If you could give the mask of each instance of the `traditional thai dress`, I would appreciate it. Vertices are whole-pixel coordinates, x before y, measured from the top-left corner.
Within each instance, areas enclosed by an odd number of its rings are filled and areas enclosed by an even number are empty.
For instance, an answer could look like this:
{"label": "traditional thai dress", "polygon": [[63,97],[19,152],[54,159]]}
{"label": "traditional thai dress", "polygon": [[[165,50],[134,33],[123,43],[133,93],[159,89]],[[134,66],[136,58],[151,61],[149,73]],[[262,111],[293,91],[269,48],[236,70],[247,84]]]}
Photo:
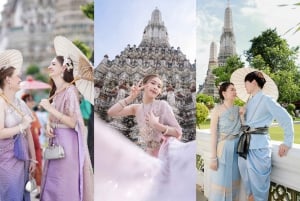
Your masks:
{"label": "traditional thai dress", "polygon": [[[27,161],[19,160],[14,157],[14,138],[7,138],[5,139],[0,139],[0,201],[30,201],[30,194],[25,191],[25,184],[28,180],[29,170],[29,163],[27,159]],[[13,107],[8,105],[7,109],[5,110],[5,114],[4,127],[9,128],[14,127],[20,124],[22,120],[21,116],[17,113]],[[13,103],[17,108],[25,114],[31,115],[31,111],[24,102],[16,98]],[[23,151],[29,160],[29,151],[28,146],[27,139],[25,135],[19,136],[22,137],[26,143],[26,150]]]}
{"label": "traditional thai dress", "polygon": [[41,201],[60,201],[64,200],[81,201],[89,201],[93,200],[93,175],[86,140],[86,132],[84,132],[84,128],[83,121],[80,110],[78,92],[75,86],[72,85],[62,92],[59,93],[53,100],[53,106],[59,111],[69,116],[77,118],[77,120],[75,129],[62,124],[58,119],[50,115],[50,119],[51,125],[54,130],[55,139],[52,139],[54,143],[60,144],[64,149],[65,153],[65,157],[61,159],[47,160],[45,162],[43,173],[41,195]]}
{"label": "traditional thai dress", "polygon": [[210,170],[210,186],[209,201],[239,201],[240,174],[238,168],[238,156],[236,152],[237,148],[237,144],[241,125],[239,115],[239,106],[233,106],[228,109],[221,114],[218,120],[217,129],[218,140],[217,144],[217,148],[218,168],[216,171]]}
{"label": "traditional thai dress", "polygon": [[140,104],[137,110],[136,117],[140,131],[142,143],[147,152],[134,144],[122,135],[108,126],[96,119],[95,120],[95,151],[96,155],[95,166],[95,200],[124,201],[196,201],[196,166],[195,161],[196,146],[195,141],[184,143],[173,137],[164,137],[160,132],[146,128],[145,114],[152,110],[156,116],[159,116],[159,122],[174,128],[181,134],[181,129],[176,120],[171,108],[166,101],[155,101],[151,104],[144,105]]}
{"label": "traditional thai dress", "polygon": [[153,156],[158,158],[162,163],[161,167],[158,174],[153,181],[154,185],[151,194],[147,200],[175,201],[196,200],[195,188],[196,184],[196,170],[195,159],[196,145],[195,141],[184,143],[173,137],[166,137],[160,132],[149,127],[145,121],[145,115],[151,111],[152,111],[154,115],[159,117],[159,123],[175,128],[180,135],[182,134],[181,127],[180,127],[170,106],[166,101],[155,100],[153,103],[147,104],[140,104],[140,105],[136,113],[136,118],[140,132],[140,140],[146,152]]}
{"label": "traditional thai dress", "polygon": [[[271,144],[270,135],[268,134],[251,134],[251,137],[249,151],[246,159],[239,157],[238,160],[239,167],[243,183],[245,187],[245,191],[248,196],[252,194],[254,197],[255,201],[267,201],[269,192],[271,167]],[[292,119],[286,110],[277,103],[274,99],[269,96],[265,95],[260,91],[248,101],[246,109],[245,124],[249,126],[253,129],[264,127],[269,127],[275,118],[284,131],[284,144],[291,148],[293,143],[294,133],[293,123]]]}

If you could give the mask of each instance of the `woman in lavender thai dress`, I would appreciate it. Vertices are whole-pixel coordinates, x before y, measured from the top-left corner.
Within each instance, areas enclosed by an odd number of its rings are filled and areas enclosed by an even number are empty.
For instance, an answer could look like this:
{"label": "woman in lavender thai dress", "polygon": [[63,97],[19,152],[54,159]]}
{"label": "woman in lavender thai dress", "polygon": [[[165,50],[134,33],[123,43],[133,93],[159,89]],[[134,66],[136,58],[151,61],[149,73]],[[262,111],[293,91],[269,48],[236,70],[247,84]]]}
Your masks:
{"label": "woman in lavender thai dress", "polygon": [[[5,66],[1,65],[0,68],[0,138],[0,201],[30,201],[30,194],[25,191],[25,184],[28,180],[29,174],[34,172],[36,162],[33,142],[31,133],[30,132],[30,124],[32,120],[30,110],[23,101],[15,97],[16,92],[20,89],[19,85],[21,81],[19,73],[14,66]],[[25,149],[20,151],[25,154],[23,160],[15,158],[14,151],[14,138],[18,133],[25,145]],[[22,118],[21,114],[25,115]]]}
{"label": "woman in lavender thai dress", "polygon": [[[152,74],[147,76],[135,86],[134,85],[131,89],[130,95],[124,99],[120,100],[107,111],[108,115],[113,116],[120,116],[135,115],[138,124],[140,136],[140,142],[147,153],[159,160],[162,164],[159,169],[158,173],[152,181],[153,187],[149,193],[149,197],[145,200],[168,201],[195,200],[196,189],[195,174],[196,171],[195,160],[196,145],[194,141],[187,143],[183,143],[177,140],[181,138],[182,130],[177,121],[170,105],[166,101],[154,99],[162,92],[163,84],[159,76],[155,74]],[[141,91],[144,90],[141,104],[128,104],[134,101]],[[146,174],[150,175],[156,171],[150,170]],[[122,198],[120,194],[120,201]]]}
{"label": "woman in lavender thai dress", "polygon": [[241,124],[239,116],[239,107],[234,105],[233,105],[236,95],[236,91],[233,84],[229,82],[225,82],[220,85],[219,91],[220,99],[222,100],[222,104],[216,106],[213,111],[211,117],[211,149],[212,153],[210,167],[212,171],[210,173],[210,186],[209,201],[239,201],[240,175],[238,167],[238,162],[237,145]]}
{"label": "woman in lavender thai dress", "polygon": [[48,67],[51,80],[52,89],[49,96],[54,96],[53,101],[49,101],[48,99],[43,99],[40,104],[45,110],[49,112],[49,121],[47,127],[47,135],[50,139],[52,141],[63,146],[65,153],[65,157],[61,159],[46,160],[44,166],[41,190],[41,201],[60,201],[64,200],[81,201],[93,201],[93,189],[91,164],[86,142],[83,119],[80,111],[79,100],[79,95],[76,87],[70,83],[73,79],[73,61],[69,58],[65,58],[62,56],[56,56]]}

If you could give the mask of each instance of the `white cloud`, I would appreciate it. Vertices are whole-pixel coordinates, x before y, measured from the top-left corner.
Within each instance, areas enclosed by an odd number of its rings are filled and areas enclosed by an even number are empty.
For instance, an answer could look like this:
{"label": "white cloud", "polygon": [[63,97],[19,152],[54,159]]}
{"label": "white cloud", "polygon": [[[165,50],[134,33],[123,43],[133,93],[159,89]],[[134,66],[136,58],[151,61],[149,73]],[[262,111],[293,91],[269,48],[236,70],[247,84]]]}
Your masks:
{"label": "white cloud", "polygon": [[[142,39],[143,31],[151,17],[152,11],[157,7],[161,12],[163,20],[168,32],[170,45],[175,48],[180,47],[182,51],[192,63],[196,56],[195,50],[196,48],[196,35],[195,31],[196,23],[196,18],[195,1],[173,1],[175,0],[164,1],[156,0],[152,1],[126,0],[122,1],[122,5],[120,5],[120,1],[113,0],[111,1],[105,1],[96,4],[95,43],[95,64],[99,63],[103,57],[104,54],[108,53],[111,60],[112,59],[123,50],[128,44],[133,45],[139,45]],[[110,26],[116,26],[112,29]]]}
{"label": "white cloud", "polygon": [[[300,32],[294,34],[290,32],[284,35],[285,32],[300,22],[300,14],[299,16],[300,6],[295,6],[279,7],[280,4],[291,4],[299,2],[299,0],[292,0],[288,1],[282,0],[247,0],[243,1],[230,1],[231,5],[233,18],[233,24],[235,36],[236,37],[237,53],[242,56],[244,62],[243,52],[249,49],[251,44],[249,40],[261,34],[261,32],[269,28],[276,28],[279,35],[286,39],[290,46],[300,46]],[[206,71],[209,58],[209,47],[213,38],[219,46],[219,41],[223,24],[226,3],[217,5],[215,0],[209,2],[206,0],[196,0],[202,5],[197,8],[197,67],[197,83],[202,84],[206,75]]]}

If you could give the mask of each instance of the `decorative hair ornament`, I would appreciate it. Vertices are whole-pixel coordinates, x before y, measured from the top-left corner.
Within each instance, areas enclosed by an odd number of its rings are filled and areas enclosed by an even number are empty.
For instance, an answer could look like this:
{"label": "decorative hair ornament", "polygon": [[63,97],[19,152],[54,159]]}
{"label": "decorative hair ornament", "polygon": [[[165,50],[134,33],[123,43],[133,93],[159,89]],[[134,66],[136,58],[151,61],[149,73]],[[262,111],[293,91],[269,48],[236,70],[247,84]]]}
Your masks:
{"label": "decorative hair ornament", "polygon": [[68,71],[69,72],[72,68],[73,70],[73,66],[72,61],[70,57],[64,57],[64,59],[63,66],[67,66],[66,67]]}

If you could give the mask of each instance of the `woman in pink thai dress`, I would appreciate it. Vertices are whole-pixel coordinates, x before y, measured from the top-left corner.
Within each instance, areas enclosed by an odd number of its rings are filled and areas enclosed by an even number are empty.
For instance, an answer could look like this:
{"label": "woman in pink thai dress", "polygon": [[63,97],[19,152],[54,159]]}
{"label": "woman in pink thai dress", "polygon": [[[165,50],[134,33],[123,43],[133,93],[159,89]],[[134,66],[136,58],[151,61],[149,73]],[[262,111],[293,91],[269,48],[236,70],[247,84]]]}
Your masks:
{"label": "woman in pink thai dress", "polygon": [[49,112],[49,121],[47,127],[47,136],[54,142],[64,147],[65,157],[61,159],[56,159],[46,160],[44,166],[41,190],[41,201],[60,201],[64,200],[81,201],[92,201],[93,199],[92,169],[86,142],[83,119],[80,110],[78,89],[73,85],[69,83],[73,81],[73,63],[71,58],[66,58],[62,56],[56,56],[52,61],[48,69],[52,87],[49,97],[54,96],[53,101],[46,99],[41,100],[40,104],[45,110]]}
{"label": "woman in pink thai dress", "polygon": [[[29,174],[34,172],[36,165],[34,146],[31,133],[30,132],[30,126],[32,119],[30,110],[23,101],[15,97],[17,91],[20,90],[20,85],[21,79],[18,70],[12,66],[5,66],[1,65],[0,68],[0,201],[30,201],[30,194],[25,191],[25,185],[29,178]],[[24,157],[18,159],[14,153],[14,139],[18,133],[19,137],[24,144],[24,150],[19,150]]]}
{"label": "woman in pink thai dress", "polygon": [[[153,185],[146,200],[182,201],[187,200],[195,200],[196,186],[195,177],[196,170],[195,161],[196,146],[195,141],[184,143],[179,141],[182,135],[182,130],[177,121],[171,107],[166,101],[160,100],[156,100],[156,97],[162,92],[163,84],[159,76],[155,74],[152,74],[147,76],[135,86],[134,85],[131,89],[130,95],[124,99],[120,100],[107,111],[108,115],[113,116],[122,116],[135,115],[138,124],[140,137],[140,142],[147,153],[159,160],[161,164],[159,171],[150,170],[144,174],[156,174],[153,178]],[[141,91],[144,90],[141,104],[129,104],[134,101]]]}

